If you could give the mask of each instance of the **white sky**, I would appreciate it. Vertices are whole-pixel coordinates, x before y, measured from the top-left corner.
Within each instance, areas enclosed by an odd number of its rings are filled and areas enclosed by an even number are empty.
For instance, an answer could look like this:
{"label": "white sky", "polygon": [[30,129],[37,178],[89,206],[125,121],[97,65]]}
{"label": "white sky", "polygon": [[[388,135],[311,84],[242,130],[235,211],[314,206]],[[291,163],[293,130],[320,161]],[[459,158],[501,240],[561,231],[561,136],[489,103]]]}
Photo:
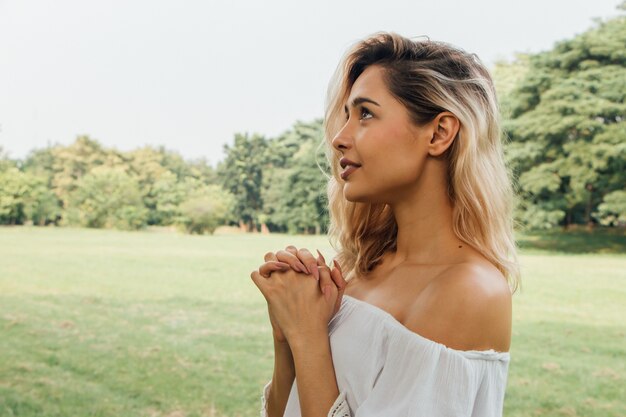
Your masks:
{"label": "white sky", "polygon": [[88,134],[106,146],[128,151],[146,144],[164,145],[188,158],[205,157],[214,164],[223,157],[222,144],[231,143],[235,132],[256,132],[273,137],[289,128],[296,120],[308,121],[322,116],[327,83],[345,49],[359,38],[380,30],[394,31],[406,36],[428,35],[431,39],[447,41],[477,54],[490,66],[498,59],[512,59],[514,52],[536,52],[551,48],[555,41],[566,39],[591,27],[593,17],[616,17],[618,0],[457,0],[453,1],[353,0],[284,1],[280,0],[218,1],[111,0],[103,1],[72,0],[0,0],[0,145],[14,158],[23,158],[30,150],[55,143],[70,144],[78,134]]}

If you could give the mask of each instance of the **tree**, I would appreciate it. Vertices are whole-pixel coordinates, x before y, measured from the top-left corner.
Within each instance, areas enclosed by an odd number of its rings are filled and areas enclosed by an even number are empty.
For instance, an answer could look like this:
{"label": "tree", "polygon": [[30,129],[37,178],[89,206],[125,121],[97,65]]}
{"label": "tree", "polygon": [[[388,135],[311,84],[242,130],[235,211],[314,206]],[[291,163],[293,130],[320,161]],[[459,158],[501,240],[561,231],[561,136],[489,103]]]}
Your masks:
{"label": "tree", "polygon": [[29,181],[25,174],[15,167],[9,167],[0,172],[0,183],[2,186],[0,189],[0,224],[5,224],[14,225],[23,224],[27,217],[25,210],[26,201],[29,191]]}
{"label": "tree", "polygon": [[29,220],[38,225],[43,225],[57,221],[60,215],[60,204],[53,192],[47,186],[44,178],[20,171],[16,166],[0,171],[0,205],[0,224],[20,225]]}
{"label": "tree", "polygon": [[48,189],[53,190],[53,181],[55,161],[55,148],[50,146],[42,149],[35,149],[29,152],[22,165],[22,170],[35,176],[45,179],[45,183]]}
{"label": "tree", "polygon": [[323,137],[323,124],[321,118],[308,123],[298,121],[285,133],[270,142],[269,146],[272,163],[272,168],[264,177],[262,196],[264,203],[263,211],[270,225],[275,229],[292,233],[319,233],[327,230],[328,220],[326,189],[327,176],[330,171],[322,143]]}
{"label": "tree", "polygon": [[499,102],[502,116],[506,118],[510,118],[512,104],[510,103],[513,93],[519,84],[524,80],[528,73],[529,69],[531,56],[528,54],[517,53],[513,61],[510,62],[502,60],[496,63],[492,71],[495,87],[499,98]]}
{"label": "tree", "polygon": [[[175,185],[177,181],[177,176],[165,166],[165,151],[146,146],[128,153],[130,170],[138,182],[139,189],[142,195],[142,201],[144,205],[148,210],[148,214],[147,223],[151,225],[158,224],[168,225],[172,223],[172,218],[168,217],[166,213],[160,212],[157,208],[160,193],[169,193],[169,188],[164,188],[164,184],[171,184]],[[182,199],[176,202],[180,203]],[[158,190],[157,183],[159,184]]]}
{"label": "tree", "polygon": [[28,192],[24,199],[24,213],[27,219],[31,221],[34,225],[44,226],[50,224],[57,224],[62,215],[61,204],[54,192],[47,186],[47,178],[34,176],[26,173],[24,174],[28,179]]}
{"label": "tree", "polygon": [[267,156],[268,143],[264,136],[236,134],[233,146],[225,145],[224,149],[227,158],[218,166],[218,176],[224,188],[235,196],[234,215],[247,230],[256,230],[259,215],[262,213],[263,203],[261,196],[261,189],[264,171],[269,165]]}
{"label": "tree", "polygon": [[518,213],[522,223],[529,227],[552,227],[558,224],[565,226],[575,223],[594,224],[604,212],[595,210],[609,196],[622,196],[613,192],[626,189],[626,130],[624,116],[626,112],[626,48],[626,18],[621,16],[605,22],[599,22],[596,27],[572,39],[557,44],[553,50],[531,56],[525,78],[503,99],[510,111],[510,118],[503,123],[510,140],[505,150],[522,198]]}
{"label": "tree", "polygon": [[58,197],[62,202],[63,207],[68,208],[69,196],[76,188],[78,181],[96,167],[103,165],[107,159],[106,152],[98,142],[85,135],[77,137],[74,143],[67,147],[59,146],[55,146],[51,150],[53,156],[52,165],[52,186]]}
{"label": "tree", "polygon": [[176,223],[181,215],[181,204],[186,200],[193,190],[202,185],[195,179],[188,177],[182,181],[178,181],[176,175],[169,170],[157,179],[151,189],[151,205],[147,207],[150,209],[150,224],[169,225]]}
{"label": "tree", "polygon": [[100,167],[94,169],[79,180],[69,197],[70,205],[66,223],[95,228],[113,228],[129,230],[139,229],[146,225],[148,210],[143,206],[138,181],[129,175],[121,168]]}

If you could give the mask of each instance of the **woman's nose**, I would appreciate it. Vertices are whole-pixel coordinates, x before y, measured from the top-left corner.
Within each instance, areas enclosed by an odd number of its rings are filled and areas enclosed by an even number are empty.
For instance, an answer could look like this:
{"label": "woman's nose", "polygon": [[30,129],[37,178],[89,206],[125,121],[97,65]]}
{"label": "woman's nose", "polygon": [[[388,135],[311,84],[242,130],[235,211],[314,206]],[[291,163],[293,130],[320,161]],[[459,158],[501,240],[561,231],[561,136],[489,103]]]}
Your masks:
{"label": "woman's nose", "polygon": [[352,135],[349,129],[349,122],[346,122],[342,128],[335,136],[332,141],[332,145],[336,150],[340,151],[344,151],[351,147],[352,139]]}

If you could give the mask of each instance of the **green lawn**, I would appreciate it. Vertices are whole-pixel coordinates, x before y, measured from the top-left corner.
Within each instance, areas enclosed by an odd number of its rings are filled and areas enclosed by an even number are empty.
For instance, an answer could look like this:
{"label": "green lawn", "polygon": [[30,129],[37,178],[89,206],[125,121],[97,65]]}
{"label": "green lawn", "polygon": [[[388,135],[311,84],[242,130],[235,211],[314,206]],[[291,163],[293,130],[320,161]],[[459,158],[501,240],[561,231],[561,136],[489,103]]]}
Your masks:
{"label": "green lawn", "polygon": [[[258,416],[260,390],[271,375],[273,350],[264,300],[248,276],[260,264],[264,253],[291,243],[332,253],[325,237],[241,235],[189,236],[171,233],[42,228],[0,228],[0,416]],[[557,416],[614,417],[626,415],[626,237],[616,234],[578,232],[521,236],[523,288],[515,297],[514,334],[505,416]]]}

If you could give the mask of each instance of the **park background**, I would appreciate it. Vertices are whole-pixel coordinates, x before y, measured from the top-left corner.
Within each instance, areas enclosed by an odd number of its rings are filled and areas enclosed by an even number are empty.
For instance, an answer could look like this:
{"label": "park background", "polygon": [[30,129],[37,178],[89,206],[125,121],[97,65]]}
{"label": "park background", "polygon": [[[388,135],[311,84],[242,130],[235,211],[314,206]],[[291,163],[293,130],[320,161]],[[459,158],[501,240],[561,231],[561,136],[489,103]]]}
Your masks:
{"label": "park background", "polygon": [[[321,106],[310,120],[291,119],[288,128],[272,135],[240,131],[223,141],[221,158],[214,151],[202,158],[189,158],[174,150],[176,143],[142,138],[145,144],[121,150],[115,141],[85,134],[33,147],[17,158],[9,151],[27,140],[11,117],[14,106],[5,97],[0,103],[0,224],[0,354],[0,416],[234,416],[257,415],[261,387],[272,374],[271,334],[264,301],[248,277],[266,251],[292,244],[334,252],[324,235],[328,225],[324,187],[328,167],[322,146]],[[522,267],[522,290],[515,296],[512,358],[505,408],[506,416],[626,416],[626,324],[626,121],[626,21],[623,2],[609,18],[588,19],[587,29],[562,39],[540,52],[520,52],[489,64],[501,102],[506,158],[519,200],[515,212]],[[19,74],[5,70],[0,75],[4,92],[19,84]],[[255,107],[241,103],[237,118],[254,120]],[[223,69],[230,69],[228,56],[211,62]],[[273,96],[263,96],[263,107],[273,107]],[[46,66],[40,66],[34,76],[45,78]],[[0,3],[0,12],[9,10],[12,2]],[[248,89],[244,77],[234,88]],[[222,115],[206,114],[211,123]],[[254,60],[243,74],[254,70]]]}

